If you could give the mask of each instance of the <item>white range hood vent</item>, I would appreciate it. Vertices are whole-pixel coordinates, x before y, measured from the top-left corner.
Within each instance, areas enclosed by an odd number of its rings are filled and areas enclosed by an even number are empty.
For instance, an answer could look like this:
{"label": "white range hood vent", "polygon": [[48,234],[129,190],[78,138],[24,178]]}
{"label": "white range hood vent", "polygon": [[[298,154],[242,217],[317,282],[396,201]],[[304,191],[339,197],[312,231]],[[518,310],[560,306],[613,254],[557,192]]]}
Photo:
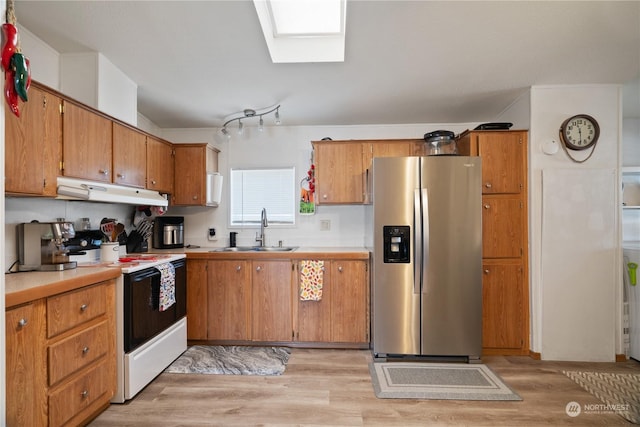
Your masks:
{"label": "white range hood vent", "polygon": [[80,200],[98,202],[130,204],[133,205],[168,206],[168,199],[163,195],[155,191],[98,182],[64,177],[57,177],[57,191],[58,195],[57,199],[72,200]]}

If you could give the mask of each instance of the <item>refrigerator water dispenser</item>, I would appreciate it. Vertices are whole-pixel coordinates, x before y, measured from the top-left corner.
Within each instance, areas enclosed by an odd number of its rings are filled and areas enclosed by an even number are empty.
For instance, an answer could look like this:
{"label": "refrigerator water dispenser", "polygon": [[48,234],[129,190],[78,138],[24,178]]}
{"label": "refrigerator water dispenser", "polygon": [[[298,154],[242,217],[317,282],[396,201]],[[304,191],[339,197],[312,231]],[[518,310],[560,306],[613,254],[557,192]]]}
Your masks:
{"label": "refrigerator water dispenser", "polygon": [[410,246],[409,242],[410,236],[410,226],[383,226],[383,231],[384,263],[410,263]]}

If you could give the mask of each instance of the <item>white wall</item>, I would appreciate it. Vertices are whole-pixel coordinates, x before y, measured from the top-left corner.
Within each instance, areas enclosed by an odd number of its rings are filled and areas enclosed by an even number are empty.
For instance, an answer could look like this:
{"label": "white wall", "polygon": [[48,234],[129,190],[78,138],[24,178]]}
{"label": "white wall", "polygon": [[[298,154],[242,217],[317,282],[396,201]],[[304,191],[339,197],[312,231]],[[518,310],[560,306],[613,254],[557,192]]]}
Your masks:
{"label": "white wall", "polygon": [[[616,353],[622,353],[620,322],[621,292],[619,194],[619,168],[621,133],[621,87],[616,85],[591,85],[587,86],[540,86],[531,88],[530,175],[530,246],[532,325],[532,350],[541,353],[542,359],[598,361],[613,361]],[[600,140],[591,159],[582,164],[572,163],[561,148],[554,156],[542,153],[542,143],[551,140],[558,141],[558,128],[567,117],[580,113],[590,114],[599,121],[601,130]],[[573,152],[574,157],[585,158],[586,152]]]}
{"label": "white wall", "polygon": [[34,35],[18,23],[18,28],[22,50],[30,60],[32,79],[48,86],[59,91],[60,86],[59,53],[50,46]]}
{"label": "white wall", "polygon": [[[175,143],[206,142],[221,150],[219,157],[219,170],[225,178],[221,205],[217,208],[170,208],[167,214],[185,216],[185,243],[203,246],[226,246],[229,242],[228,211],[229,169],[239,167],[264,167],[295,166],[299,182],[305,177],[310,165],[312,150],[311,141],[329,137],[333,139],[369,139],[422,138],[425,133],[439,129],[451,130],[457,133],[475,127],[478,123],[460,124],[369,125],[363,126],[267,126],[262,133],[246,122],[243,135],[238,135],[231,129],[232,139],[228,141],[215,129],[162,129],[162,137]],[[281,239],[285,245],[324,246],[364,246],[366,242],[365,213],[369,206],[339,206],[318,206],[315,215],[297,215],[295,227],[269,227],[266,231],[267,245],[276,245]],[[255,228],[246,228],[232,231],[239,231],[237,238],[238,245],[255,245]],[[217,242],[210,242],[205,238],[209,227],[215,227],[219,238]],[[320,231],[320,220],[330,220],[330,231]]]}

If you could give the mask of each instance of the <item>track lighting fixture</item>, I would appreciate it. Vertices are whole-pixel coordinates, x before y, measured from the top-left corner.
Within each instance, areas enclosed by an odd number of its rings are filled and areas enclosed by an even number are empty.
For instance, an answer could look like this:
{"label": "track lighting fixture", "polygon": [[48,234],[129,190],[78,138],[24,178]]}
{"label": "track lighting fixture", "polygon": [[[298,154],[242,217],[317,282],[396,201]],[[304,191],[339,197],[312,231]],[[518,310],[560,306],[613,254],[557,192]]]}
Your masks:
{"label": "track lighting fixture", "polygon": [[244,126],[243,121],[254,117],[259,117],[259,125],[258,127],[259,131],[263,131],[264,127],[263,115],[264,116],[274,112],[275,124],[280,126],[281,122],[279,112],[280,105],[268,108],[263,111],[257,111],[253,109],[245,109],[243,112],[235,114],[235,116],[226,121],[223,125],[220,131],[227,139],[231,139],[231,135],[226,126],[234,121],[238,121],[238,134],[242,134]]}

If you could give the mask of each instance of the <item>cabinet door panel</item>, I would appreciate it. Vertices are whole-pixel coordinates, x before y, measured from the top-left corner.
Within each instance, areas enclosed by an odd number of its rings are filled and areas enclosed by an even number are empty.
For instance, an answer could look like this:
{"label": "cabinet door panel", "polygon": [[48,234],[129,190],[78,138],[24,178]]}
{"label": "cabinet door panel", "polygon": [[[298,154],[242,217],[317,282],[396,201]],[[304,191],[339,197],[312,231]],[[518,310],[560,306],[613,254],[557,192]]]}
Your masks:
{"label": "cabinet door panel", "polygon": [[206,144],[195,146],[187,146],[177,145],[174,147],[175,153],[175,169],[179,173],[175,176],[174,183],[174,192],[172,200],[174,205],[202,205],[206,204],[205,189],[206,165]]}
{"label": "cabinet door panel", "polygon": [[525,146],[522,133],[517,132],[485,132],[477,134],[478,142],[478,151],[483,161],[483,194],[509,193],[516,194],[523,192],[525,175],[523,168],[524,150]]}
{"label": "cabinet door panel", "polygon": [[212,340],[251,340],[251,334],[251,283],[250,262],[238,260],[223,260],[219,261],[210,261],[208,265],[208,338]]}
{"label": "cabinet door panel", "polygon": [[291,261],[252,261],[252,340],[257,341],[292,341],[291,276]]}
{"label": "cabinet door panel", "polygon": [[61,102],[60,98],[34,86],[29,91],[29,102],[20,105],[21,117],[19,118],[12,114],[9,109],[5,107],[5,192],[51,196],[56,194],[58,169],[62,156],[62,120],[59,109]]}
{"label": "cabinet door panel", "polygon": [[46,373],[46,362],[44,344],[45,326],[44,305],[41,301],[6,310],[5,319],[6,359],[6,417],[7,425],[14,426],[47,426]]}
{"label": "cabinet door panel", "polygon": [[483,229],[483,258],[514,258],[521,257],[523,252],[524,224],[524,209],[522,201],[518,198],[503,198],[492,196],[483,196],[483,215],[482,219]]}
{"label": "cabinet door panel", "polygon": [[95,181],[112,182],[112,121],[91,111],[69,102],[65,101],[63,119],[63,153],[64,167],[63,172],[64,176],[89,179]]}
{"label": "cabinet door panel", "polygon": [[525,308],[523,303],[522,268],[521,264],[483,264],[483,348],[491,348],[520,349],[523,344],[524,324],[523,315]]}
{"label": "cabinet door panel", "polygon": [[368,290],[367,269],[365,261],[347,260],[336,260],[331,262],[332,318],[332,342],[345,342],[362,343],[368,341]]}
{"label": "cabinet door panel", "polygon": [[316,191],[318,204],[355,204],[364,202],[364,183],[365,177],[363,163],[363,145],[359,143],[328,143],[315,145],[316,174],[317,187]]}
{"label": "cabinet door panel", "polygon": [[187,260],[187,267],[187,338],[190,340],[204,340],[208,339],[207,324],[208,279],[207,275],[208,271],[207,266],[207,261],[203,260]]}
{"label": "cabinet door panel", "polygon": [[113,123],[113,165],[114,171],[113,182],[118,184],[144,188],[146,175],[146,136],[140,132],[117,123]]}
{"label": "cabinet door panel", "polygon": [[174,171],[174,165],[173,148],[169,143],[147,136],[147,174],[146,187],[148,189],[171,194],[173,193]]}
{"label": "cabinet door panel", "polygon": [[322,298],[318,301],[304,301],[300,300],[300,288],[299,277],[297,282],[298,284],[296,295],[298,302],[298,331],[296,339],[299,341],[316,342],[330,342],[331,340],[331,276],[330,261],[324,261],[324,267],[322,275]]}

